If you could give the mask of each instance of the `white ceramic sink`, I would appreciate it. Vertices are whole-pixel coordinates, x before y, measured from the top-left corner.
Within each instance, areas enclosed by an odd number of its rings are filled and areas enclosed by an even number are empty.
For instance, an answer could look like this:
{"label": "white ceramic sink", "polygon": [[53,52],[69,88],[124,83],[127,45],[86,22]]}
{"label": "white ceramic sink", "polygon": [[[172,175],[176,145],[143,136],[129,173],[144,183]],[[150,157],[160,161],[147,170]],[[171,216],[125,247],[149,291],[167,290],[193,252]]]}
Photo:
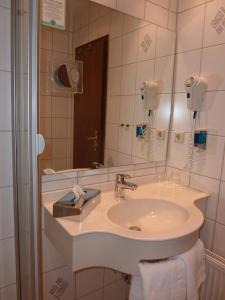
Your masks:
{"label": "white ceramic sink", "polygon": [[182,224],[188,219],[189,215],[188,211],[182,207],[176,204],[172,203],[168,201],[156,199],[135,199],[137,200],[127,201],[125,200],[116,205],[109,209],[108,214],[109,219],[116,224],[127,229],[135,231],[140,231],[144,232],[149,235],[152,234],[168,233],[174,230]]}
{"label": "white ceramic sink", "polygon": [[177,255],[186,251],[194,245],[199,236],[199,230],[203,223],[204,218],[201,212],[195,205],[198,200],[206,199],[208,195],[190,188],[172,185],[169,183],[154,183],[139,185],[137,191],[126,191],[126,200],[119,200],[115,198],[113,190],[102,192],[100,202],[91,212],[82,223],[76,221],[74,217],[68,217],[56,219],[52,217],[53,203],[69,191],[62,191],[43,195],[44,200],[45,222],[46,226],[45,230],[48,237],[65,259],[66,263],[75,271],[91,267],[106,267],[118,270],[125,273],[132,274],[137,274],[138,270],[138,262],[142,260],[147,260],[162,259]]}

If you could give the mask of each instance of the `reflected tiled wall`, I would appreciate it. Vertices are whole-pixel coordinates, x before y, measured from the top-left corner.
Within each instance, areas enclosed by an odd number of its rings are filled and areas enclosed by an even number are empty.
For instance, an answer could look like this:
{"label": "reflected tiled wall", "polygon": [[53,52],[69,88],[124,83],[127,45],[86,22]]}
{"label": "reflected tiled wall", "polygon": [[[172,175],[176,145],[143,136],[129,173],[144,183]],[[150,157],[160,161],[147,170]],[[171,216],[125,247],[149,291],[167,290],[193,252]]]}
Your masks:
{"label": "reflected tiled wall", "polygon": [[[105,166],[125,165],[135,163],[142,163],[150,161],[165,161],[167,144],[167,131],[169,123],[170,114],[174,56],[175,44],[175,33],[169,30],[142,20],[88,1],[77,1],[73,11],[78,13],[74,13],[74,35],[73,40],[74,48],[106,35],[109,35],[109,56],[108,79],[105,154]],[[143,82],[147,80],[160,80],[164,84],[161,96],[159,109],[153,112],[153,122],[148,116],[148,112],[145,108],[141,99],[140,92]],[[136,138],[136,125],[141,123],[150,124],[152,127],[150,139],[150,146],[145,140]],[[156,136],[157,129],[165,130],[165,139],[158,139]]]}
{"label": "reflected tiled wall", "polygon": [[10,16],[11,12],[10,7],[10,1],[6,0],[0,0],[0,89],[1,93],[0,98],[0,300],[16,300],[16,290],[15,251],[14,228],[13,202],[12,161],[12,139],[11,112],[11,84],[10,43]]}
{"label": "reflected tiled wall", "polygon": [[[201,235],[206,247],[225,259],[225,168],[224,157],[225,135],[225,62],[225,0],[203,1],[205,0],[193,1],[180,0],[178,4],[178,15],[177,28],[178,34],[175,79],[174,112],[171,128],[171,132],[168,165],[168,173],[175,172],[180,173],[182,182],[193,187],[210,193],[211,196],[205,209],[206,219]],[[208,138],[206,151],[195,151],[191,157],[193,159],[191,171],[185,170],[185,167],[190,151],[192,121],[192,114],[187,110],[186,97],[184,91],[184,81],[191,75],[198,75],[206,77],[208,81],[208,88],[202,111],[196,121],[196,128],[200,127],[207,128],[209,134]],[[174,139],[174,133],[176,130],[185,132],[185,138],[184,143],[176,143]]]}
{"label": "reflected tiled wall", "polygon": [[176,18],[177,0],[90,0],[92,1],[118,10],[124,13],[126,13],[135,17],[140,18],[168,29],[174,30],[176,26]]}
{"label": "reflected tiled wall", "polygon": [[52,73],[52,63],[58,59],[66,60],[72,58],[72,28],[70,31],[69,20],[68,16],[67,21],[66,31],[63,31],[44,26],[41,26],[40,35],[41,35],[40,44],[40,99],[39,103],[40,117],[40,133],[42,133],[45,139],[46,145],[45,151],[40,158],[40,169],[48,168],[52,168],[57,171],[72,168],[73,152],[73,96],[62,91],[57,90],[54,86],[51,80]]}

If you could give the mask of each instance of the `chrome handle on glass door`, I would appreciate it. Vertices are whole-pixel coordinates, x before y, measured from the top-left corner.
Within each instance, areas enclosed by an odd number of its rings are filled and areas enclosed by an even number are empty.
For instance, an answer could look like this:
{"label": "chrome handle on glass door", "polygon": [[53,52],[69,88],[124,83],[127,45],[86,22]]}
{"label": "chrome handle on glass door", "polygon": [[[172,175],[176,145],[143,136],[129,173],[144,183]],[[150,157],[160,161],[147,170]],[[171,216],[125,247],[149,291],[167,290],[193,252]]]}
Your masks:
{"label": "chrome handle on glass door", "polygon": [[95,135],[92,137],[88,137],[88,139],[87,137],[88,141],[93,141],[93,150],[96,151],[97,151],[98,143],[98,132],[96,129],[94,133]]}

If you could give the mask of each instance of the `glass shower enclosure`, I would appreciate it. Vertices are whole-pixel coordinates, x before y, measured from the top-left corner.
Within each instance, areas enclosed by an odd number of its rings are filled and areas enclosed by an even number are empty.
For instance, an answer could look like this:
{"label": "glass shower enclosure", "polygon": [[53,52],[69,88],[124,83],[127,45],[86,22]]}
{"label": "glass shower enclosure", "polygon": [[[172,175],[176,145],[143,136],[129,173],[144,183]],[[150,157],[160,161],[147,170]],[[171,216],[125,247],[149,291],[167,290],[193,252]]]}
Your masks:
{"label": "glass shower enclosure", "polygon": [[39,12],[37,0],[12,0],[11,46],[12,52],[12,99],[13,133],[13,162],[14,184],[14,204],[16,247],[17,281],[17,300],[38,300],[42,298],[41,269],[41,218],[40,214],[41,210],[40,204],[37,160],[37,148],[36,144],[37,122],[37,104],[38,94],[37,61],[38,55],[37,51],[38,31],[38,16]]}

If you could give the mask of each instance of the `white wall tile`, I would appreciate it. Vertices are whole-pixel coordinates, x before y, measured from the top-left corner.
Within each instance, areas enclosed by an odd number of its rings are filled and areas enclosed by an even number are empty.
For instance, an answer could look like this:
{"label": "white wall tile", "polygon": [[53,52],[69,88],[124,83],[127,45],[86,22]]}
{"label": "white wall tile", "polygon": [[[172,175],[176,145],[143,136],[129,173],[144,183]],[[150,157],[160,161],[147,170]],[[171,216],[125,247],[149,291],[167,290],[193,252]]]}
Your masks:
{"label": "white wall tile", "polygon": [[188,171],[180,170],[177,169],[172,167],[168,167],[167,166],[166,171],[167,178],[170,178],[171,174],[173,175],[174,174],[177,176],[180,182],[180,184],[185,185],[183,186],[187,186],[189,185],[189,181],[190,175]]}
{"label": "white wall tile", "polygon": [[176,93],[174,99],[174,106],[172,122],[172,129],[175,130],[179,131],[192,132],[193,120],[193,114],[187,107],[187,99],[186,94],[182,93]]}
{"label": "white wall tile", "polygon": [[163,7],[169,9],[170,5],[170,0],[152,0],[153,4],[154,2],[155,4]]}
{"label": "white wall tile", "polygon": [[9,238],[11,239],[0,240],[0,264],[1,268],[0,277],[0,288],[15,283],[16,279],[15,260],[15,241],[13,238]]}
{"label": "white wall tile", "polygon": [[120,67],[116,67],[118,68],[110,68],[108,74],[108,87],[107,92],[108,90],[108,96],[120,95],[121,87],[121,81],[122,71]]}
{"label": "white wall tile", "polygon": [[11,73],[7,72],[1,72],[0,70],[0,89],[1,93],[0,100],[0,129],[3,130],[11,130],[12,125],[11,124]]}
{"label": "white wall tile", "polygon": [[133,125],[133,121],[134,109],[136,97],[134,96],[123,96],[121,97],[120,106],[120,124],[126,124]]}
{"label": "white wall tile", "polygon": [[16,300],[17,298],[17,293],[16,284],[13,284],[1,289],[0,294],[1,292],[0,299],[3,300]]}
{"label": "white wall tile", "polygon": [[177,12],[177,8],[178,0],[170,0],[170,10],[175,11],[173,12]]}
{"label": "white wall tile", "polygon": [[121,97],[119,96],[111,96],[113,97],[108,97],[107,102],[107,107],[106,122],[111,123],[117,124],[119,123],[119,119],[120,103]]}
{"label": "white wall tile", "polygon": [[225,182],[221,182],[221,184],[219,200],[217,215],[217,221],[222,224],[225,225]]}
{"label": "white wall tile", "polygon": [[137,58],[137,48],[138,36],[138,32],[136,31],[134,31],[123,36],[123,56],[122,54],[123,59],[122,60],[123,64],[127,64],[131,63],[136,62]]}
{"label": "white wall tile", "polygon": [[118,125],[112,124],[106,124],[106,142],[105,140],[106,147],[116,151],[117,150],[118,140]]}
{"label": "white wall tile", "polygon": [[169,126],[171,110],[171,94],[161,94],[160,99],[160,103],[159,107],[154,113],[154,120],[153,127],[159,129],[165,129],[167,130]]}
{"label": "white wall tile", "polygon": [[186,166],[188,161],[187,160],[188,151],[190,142],[191,135],[189,134],[185,134],[185,136],[184,143],[176,143],[174,140],[174,132],[172,132],[170,141],[169,146],[168,166],[180,169],[185,169]]}
{"label": "white wall tile", "polygon": [[103,300],[122,300],[126,299],[126,285],[124,281],[122,280],[119,281],[114,283],[106,287],[104,287],[104,295]]}
{"label": "white wall tile", "polygon": [[0,0],[0,6],[7,8],[10,8],[11,6],[11,1],[9,0]]}
{"label": "white wall tile", "polygon": [[193,160],[193,167],[192,172],[201,175],[207,176],[212,178],[219,179],[221,174],[222,164],[224,149],[224,143],[225,139],[223,137],[208,135],[207,140],[206,150],[198,151],[195,147],[194,151]]}
{"label": "white wall tile", "polygon": [[10,10],[6,8],[0,7],[0,43],[1,47],[0,64],[0,70],[9,71],[11,70],[11,66],[10,61],[11,61],[10,40],[10,32],[11,28],[10,23],[10,14],[11,14]]}
{"label": "white wall tile", "polygon": [[11,133],[5,132],[0,132],[0,154],[1,152],[0,159],[0,187],[3,186],[11,186],[12,184],[12,143],[11,139],[12,139]]}
{"label": "white wall tile", "polygon": [[173,31],[176,32],[177,20],[177,14],[169,11],[168,22],[168,29]]}
{"label": "white wall tile", "polygon": [[102,174],[104,175],[99,175],[83,177],[78,178],[78,184],[82,186],[85,185],[95,184],[105,182],[109,181],[108,180],[108,174]]}
{"label": "white wall tile", "polygon": [[102,299],[103,295],[103,289],[102,289],[92,292],[89,294],[83,297],[80,297],[79,300],[97,300]]}
{"label": "white wall tile", "polygon": [[139,30],[138,47],[138,61],[153,59],[155,57],[156,45],[156,26],[152,24],[142,28]]}
{"label": "white wall tile", "polygon": [[162,93],[172,93],[173,74],[174,60],[174,56],[172,55],[173,56],[169,56],[158,58],[156,59],[155,66],[155,80],[159,80],[162,84]]}
{"label": "white wall tile", "polygon": [[110,34],[110,38],[114,38],[122,35],[123,29],[124,18],[124,14],[117,11],[112,11],[111,16]]}
{"label": "white wall tile", "polygon": [[104,271],[104,286],[111,284],[111,283],[116,281],[121,280],[121,273],[117,271],[111,269],[105,268]]}
{"label": "white wall tile", "polygon": [[76,275],[76,297],[78,298],[82,296],[86,295],[94,291],[103,287],[103,282],[104,270],[101,268],[92,268],[94,269],[89,269],[85,271],[78,272]]}
{"label": "white wall tile", "polygon": [[139,94],[140,96],[141,90],[141,89],[143,86],[144,81],[149,81],[154,79],[154,60],[147,60],[149,61],[145,61],[137,63],[137,69],[136,86],[136,94]]}
{"label": "white wall tile", "polygon": [[139,18],[143,18],[144,16],[144,10],[145,0],[117,0],[117,9],[123,12]]}
{"label": "white wall tile", "polygon": [[225,105],[224,98],[225,100],[225,92],[221,91],[216,91],[218,92],[207,92],[206,96],[203,102],[202,109],[201,113],[199,114],[199,118],[197,122],[197,127],[203,128],[207,128],[209,134],[220,135],[225,136],[225,121],[224,117]]}
{"label": "white wall tile", "polygon": [[43,250],[43,272],[48,272],[55,269],[62,267],[66,264],[65,263],[63,259],[56,249],[49,240],[44,231],[42,232]]}
{"label": "white wall tile", "polygon": [[216,46],[203,49],[202,64],[202,70],[201,75],[206,77],[208,80],[208,90],[225,90],[225,61],[224,59],[225,45],[218,45],[220,46]]}
{"label": "white wall tile", "polygon": [[136,69],[137,67],[135,62],[134,64],[132,64],[126,65],[122,67],[122,74],[121,91],[121,95],[134,95],[135,93],[136,74]]}
{"label": "white wall tile", "polygon": [[131,164],[131,155],[129,155],[122,153],[118,152],[118,156],[117,165],[125,166]]}
{"label": "white wall tile", "polygon": [[225,226],[220,224],[216,223],[215,229],[214,240],[213,247],[213,251],[217,254],[223,257],[225,257],[225,246],[224,248],[225,242]]}
{"label": "white wall tile", "polygon": [[185,90],[184,85],[187,78],[193,75],[199,76],[200,71],[201,51],[199,50],[194,50],[196,51],[192,51],[185,53],[178,54],[176,57],[175,72],[175,91],[178,92],[184,92]]}
{"label": "white wall tile", "polygon": [[94,2],[99,3],[99,4],[107,6],[107,7],[116,8],[116,0],[94,0]]}
{"label": "white wall tile", "polygon": [[122,63],[122,37],[120,37],[110,40],[109,47],[109,67],[113,67],[120,66]]}
{"label": "white wall tile", "polygon": [[128,154],[130,155],[132,151],[132,137],[133,127],[131,126],[128,128],[124,127],[120,127],[119,129],[118,146],[118,151],[128,155]]}
{"label": "white wall tile", "polygon": [[178,38],[177,47],[177,52],[182,52],[196,49],[201,48],[202,44],[202,40],[204,23],[204,16],[205,10],[204,6],[200,6],[195,8],[194,8],[185,12],[178,14],[177,29]]}
{"label": "white wall tile", "polygon": [[53,49],[56,51],[67,53],[68,51],[68,41],[69,43],[68,37],[68,33],[66,31],[54,30],[53,33]]}
{"label": "white wall tile", "polygon": [[200,190],[209,194],[210,196],[207,201],[206,217],[210,219],[215,221],[216,219],[217,207],[218,203],[219,191],[220,182],[217,180],[209,178],[204,176],[194,175],[192,173],[191,178],[190,186],[196,189]]}
{"label": "white wall tile", "polygon": [[145,19],[155,24],[157,24],[164,27],[167,27],[168,21],[168,10],[165,9],[159,6],[154,4],[147,1],[146,3],[145,14]]}
{"label": "white wall tile", "polygon": [[221,178],[224,182],[225,180],[225,159],[224,157],[223,163],[222,174]]}
{"label": "white wall tile", "polygon": [[[223,43],[225,42],[225,30],[223,25],[221,22],[223,21],[224,13],[222,9],[224,9],[225,5],[225,1],[223,0],[215,0],[217,1],[212,1],[206,4],[206,10],[205,28],[204,33],[204,45],[205,47]],[[219,18],[220,15],[223,18]]]}
{"label": "white wall tile", "polygon": [[175,46],[176,34],[173,32],[166,30],[163,28],[158,27],[157,31],[157,35],[156,52],[156,57],[165,56],[171,55],[175,53]]}
{"label": "white wall tile", "polygon": [[124,16],[123,33],[124,34],[129,33],[127,32],[135,31],[135,30],[148,25],[150,24],[142,19],[130,16],[130,15],[125,14]]}
{"label": "white wall tile", "polygon": [[141,100],[141,95],[137,95],[136,98],[135,108],[134,115],[134,124],[142,123],[145,122],[149,122],[149,117],[148,115],[149,111],[145,109],[145,108],[142,98]]}
{"label": "white wall tile", "polygon": [[12,188],[1,188],[0,191],[0,239],[3,239],[14,236],[14,216],[13,197],[13,193]]}
{"label": "white wall tile", "polygon": [[189,1],[185,0],[178,0],[178,12],[180,12],[184,10],[192,8],[201,4],[205,3],[205,0],[187,0]]}
{"label": "white wall tile", "polygon": [[53,300],[59,298],[59,294],[60,295],[60,299],[65,300],[71,300],[75,298],[75,294],[74,287],[75,289],[74,278],[74,274],[68,267],[64,267],[64,268],[57,269],[50,272],[44,273],[43,278],[43,296],[44,300]]}
{"label": "white wall tile", "polygon": [[200,231],[200,237],[203,242],[206,249],[212,250],[213,244],[213,240],[214,232],[215,222],[208,219],[205,219],[203,226]]}

